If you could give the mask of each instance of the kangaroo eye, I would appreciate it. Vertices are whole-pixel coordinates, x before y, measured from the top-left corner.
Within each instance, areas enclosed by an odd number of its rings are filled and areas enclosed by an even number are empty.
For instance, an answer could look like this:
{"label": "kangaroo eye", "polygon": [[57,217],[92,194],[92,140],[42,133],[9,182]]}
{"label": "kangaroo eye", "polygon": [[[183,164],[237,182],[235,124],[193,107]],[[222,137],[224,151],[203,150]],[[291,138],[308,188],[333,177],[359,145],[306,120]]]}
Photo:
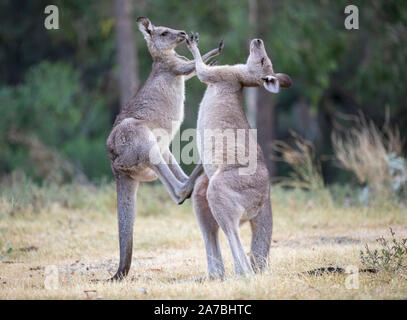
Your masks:
{"label": "kangaroo eye", "polygon": [[163,31],[165,32],[161,33],[161,36],[165,36],[168,35],[168,31]]}
{"label": "kangaroo eye", "polygon": [[261,60],[261,64],[263,67],[265,59],[266,58],[262,58]]}

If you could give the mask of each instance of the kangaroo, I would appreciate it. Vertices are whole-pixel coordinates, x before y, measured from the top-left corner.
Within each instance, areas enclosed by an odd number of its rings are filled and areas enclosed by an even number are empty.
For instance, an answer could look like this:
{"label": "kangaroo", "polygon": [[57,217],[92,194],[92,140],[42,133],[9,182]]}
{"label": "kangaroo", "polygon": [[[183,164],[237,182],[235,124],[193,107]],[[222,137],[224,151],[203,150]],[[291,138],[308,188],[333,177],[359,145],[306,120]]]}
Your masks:
{"label": "kangaroo", "polygon": [[[272,216],[270,196],[270,182],[269,175],[260,146],[255,142],[254,154],[250,160],[257,161],[257,165],[251,174],[241,174],[240,169],[246,168],[246,164],[230,163],[223,157],[218,157],[213,161],[208,160],[215,151],[238,152],[244,150],[246,154],[249,150],[249,144],[245,138],[234,146],[213,143],[208,147],[203,138],[198,140],[198,148],[205,173],[197,179],[192,196],[194,210],[204,239],[206,249],[209,278],[224,278],[224,267],[218,239],[219,225],[226,235],[233,256],[235,274],[248,274],[262,271],[267,266],[272,232]],[[202,138],[205,134],[205,130],[231,130],[236,133],[240,130],[244,130],[247,137],[250,129],[242,104],[243,98],[242,93],[244,87],[253,86],[263,86],[267,90],[273,93],[278,93],[281,87],[287,88],[291,86],[291,80],[288,75],[274,72],[272,64],[268,57],[262,40],[256,39],[252,40],[250,46],[250,54],[245,64],[218,66],[211,67],[204,64],[197,46],[198,42],[198,36],[192,34],[187,41],[187,45],[194,57],[197,75],[200,81],[208,85],[200,105],[197,124],[198,135]],[[239,233],[239,224],[250,220],[252,233],[250,264],[244,251]]]}
{"label": "kangaroo", "polygon": [[[138,27],[144,37],[153,60],[152,70],[145,83],[131,100],[125,105],[115,121],[112,129],[107,139],[106,145],[116,183],[119,233],[120,259],[118,270],[111,280],[119,280],[127,275],[131,265],[133,237],[133,226],[136,213],[136,194],[139,183],[160,179],[175,202],[180,204],[191,195],[195,180],[202,171],[202,165],[198,164],[189,179],[177,163],[169,148],[170,143],[179,128],[184,116],[184,80],[194,75],[195,67],[195,62],[177,54],[174,49],[188,37],[183,30],[176,30],[161,26],[154,26],[148,18],[140,17],[137,20]],[[204,61],[219,54],[224,46],[222,41],[219,46],[202,57]]]}

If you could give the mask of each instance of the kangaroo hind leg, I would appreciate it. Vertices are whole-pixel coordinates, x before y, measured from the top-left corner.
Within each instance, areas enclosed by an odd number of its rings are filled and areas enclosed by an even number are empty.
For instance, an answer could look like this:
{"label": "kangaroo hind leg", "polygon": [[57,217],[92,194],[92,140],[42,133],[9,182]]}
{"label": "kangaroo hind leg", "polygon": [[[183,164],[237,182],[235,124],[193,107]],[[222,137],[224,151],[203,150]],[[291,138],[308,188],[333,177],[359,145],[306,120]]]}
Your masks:
{"label": "kangaroo hind leg", "polygon": [[225,272],[219,242],[219,226],[213,216],[209,206],[206,194],[207,193],[208,179],[206,175],[201,175],[197,181],[192,196],[194,211],[198,221],[204,240],[207,258],[208,274],[210,279],[223,278]]}
{"label": "kangaroo hind leg", "polygon": [[208,199],[209,205],[215,219],[227,237],[234,261],[235,272],[236,274],[247,275],[253,273],[253,271],[245,253],[240,236],[239,227],[241,218],[244,213],[244,207],[239,202],[238,194],[234,191],[226,184],[222,182],[222,177],[218,175],[215,179],[211,180],[208,189]]}
{"label": "kangaroo hind leg", "polygon": [[255,272],[261,272],[265,270],[268,265],[269,253],[271,241],[272,231],[272,214],[270,200],[269,198],[268,200],[259,211],[259,212],[254,218],[250,220],[252,233],[251,250],[251,256],[250,258],[252,267]]}
{"label": "kangaroo hind leg", "polygon": [[136,194],[139,182],[120,172],[115,172],[117,195],[118,221],[119,233],[120,259],[118,270],[111,280],[120,280],[126,276],[130,269],[132,259],[133,237],[133,228],[136,211]]}

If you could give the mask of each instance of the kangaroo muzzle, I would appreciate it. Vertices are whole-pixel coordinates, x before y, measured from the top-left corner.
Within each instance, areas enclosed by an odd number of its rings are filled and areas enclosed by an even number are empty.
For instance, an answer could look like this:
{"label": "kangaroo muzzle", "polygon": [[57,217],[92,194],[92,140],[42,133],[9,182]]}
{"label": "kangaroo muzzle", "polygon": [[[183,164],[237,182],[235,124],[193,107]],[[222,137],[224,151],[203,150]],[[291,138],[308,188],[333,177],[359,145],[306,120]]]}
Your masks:
{"label": "kangaroo muzzle", "polygon": [[180,31],[177,35],[179,41],[184,41],[187,37],[187,36],[186,32],[182,31]]}

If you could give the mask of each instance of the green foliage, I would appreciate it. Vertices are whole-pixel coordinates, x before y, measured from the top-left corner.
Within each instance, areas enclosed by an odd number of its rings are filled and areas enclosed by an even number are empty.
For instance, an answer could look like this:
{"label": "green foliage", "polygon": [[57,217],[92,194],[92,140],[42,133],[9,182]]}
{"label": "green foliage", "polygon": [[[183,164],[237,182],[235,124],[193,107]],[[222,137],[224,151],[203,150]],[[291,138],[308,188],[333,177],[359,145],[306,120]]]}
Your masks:
{"label": "green foliage", "polygon": [[[3,116],[0,121],[0,125],[3,133],[0,137],[0,145],[4,146],[0,151],[0,166],[11,171],[20,167],[28,169],[33,163],[26,162],[28,158],[26,145],[10,144],[10,131],[16,129],[24,132],[28,136],[34,134],[45,145],[57,148],[79,166],[85,164],[89,166],[86,171],[90,177],[97,176],[101,173],[108,173],[107,160],[103,161],[105,153],[104,140],[104,134],[109,125],[109,120],[105,111],[103,102],[99,97],[93,98],[92,93],[83,95],[78,71],[74,70],[69,64],[60,62],[53,63],[45,61],[28,70],[24,83],[13,87],[4,87],[0,89],[0,105]],[[97,156],[97,160],[91,160]]]}
{"label": "green foliage", "polygon": [[0,261],[5,260],[7,260],[9,254],[10,255],[12,253],[13,249],[9,241],[3,246],[1,242],[0,243]]}
{"label": "green foliage", "polygon": [[388,164],[389,175],[391,176],[390,186],[393,192],[397,194],[400,198],[403,197],[404,199],[407,194],[407,161],[404,157],[398,156],[395,152],[391,152],[393,153],[388,154],[386,159]]}
{"label": "green foliage", "polygon": [[283,1],[277,2],[275,10],[279,17],[270,16],[269,23],[269,38],[266,45],[271,48],[272,58],[278,71],[283,70],[295,78],[295,87],[308,98],[315,113],[324,92],[330,87],[331,75],[339,69],[339,60],[345,49],[345,42],[350,39],[346,35],[346,31],[341,25],[343,17],[337,13],[340,7],[337,1],[335,4],[318,1],[306,2]]}
{"label": "green foliage", "polygon": [[[247,59],[249,37],[263,37],[276,71],[288,73],[293,79],[294,87],[275,96],[278,139],[286,139],[289,129],[297,130],[294,115],[297,102],[301,100],[308,105],[320,128],[316,153],[331,151],[330,122],[337,111],[352,113],[358,108],[377,123],[383,122],[384,108],[388,105],[390,120],[398,122],[402,136],[407,130],[405,90],[407,73],[406,47],[407,39],[407,2],[380,0],[370,2],[357,0],[352,3],[359,7],[360,29],[348,31],[344,27],[344,9],[348,1],[321,1],[272,0],[269,10],[260,12],[264,25],[255,25],[256,31],[248,24],[249,0],[200,0],[196,1],[174,0],[134,1],[133,22],[137,16],[147,16],[157,25],[163,25],[200,33],[200,49],[205,52],[215,47],[222,37],[225,41],[224,52],[217,58],[220,64],[242,63]],[[60,29],[47,31],[43,25],[44,9],[48,2],[44,0],[20,2],[5,0],[0,3],[0,113],[0,174],[9,173],[18,168],[22,169],[30,176],[41,178],[33,167],[27,146],[11,141],[8,133],[12,127],[18,127],[24,134],[37,137],[43,144],[54,149],[93,179],[111,175],[104,144],[114,118],[119,109],[114,27],[116,22],[111,1],[103,0],[80,1],[70,0],[54,0],[60,11]],[[187,83],[185,119],[182,128],[195,127],[198,106],[206,86],[194,78]],[[144,41],[134,22],[134,36],[136,40],[139,75],[142,84],[151,70],[151,60]],[[176,50],[181,54],[192,58],[184,44]],[[257,0],[258,4],[267,4],[268,0]]]}
{"label": "green foliage", "polygon": [[361,250],[360,255],[361,262],[365,267],[375,269],[379,271],[388,271],[395,272],[399,270],[405,270],[407,267],[407,238],[399,240],[395,238],[395,232],[390,228],[391,239],[389,241],[382,236],[376,240],[380,247],[377,249],[371,250],[366,243],[366,251]]}

